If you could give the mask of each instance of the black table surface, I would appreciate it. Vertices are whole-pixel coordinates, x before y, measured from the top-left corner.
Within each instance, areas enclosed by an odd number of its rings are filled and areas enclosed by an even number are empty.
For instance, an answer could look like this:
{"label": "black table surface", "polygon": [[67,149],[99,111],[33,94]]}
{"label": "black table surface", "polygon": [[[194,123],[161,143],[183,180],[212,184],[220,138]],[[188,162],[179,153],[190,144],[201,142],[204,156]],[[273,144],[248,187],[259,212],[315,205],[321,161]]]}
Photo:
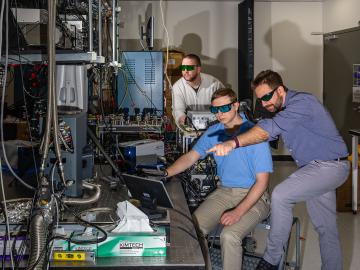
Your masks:
{"label": "black table surface", "polygon": [[[205,265],[199,243],[194,237],[196,233],[186,201],[186,199],[179,179],[173,178],[170,182],[166,183],[166,188],[173,202],[175,210],[169,210],[170,216],[170,245],[167,249],[166,257],[104,257],[96,258],[95,263],[81,262],[53,262],[49,265],[51,269],[87,269],[91,268],[108,269],[205,269]],[[116,208],[116,204],[120,201],[124,200],[124,191],[114,190],[110,189],[106,183],[102,183],[102,193],[98,202],[91,207],[112,207]]]}

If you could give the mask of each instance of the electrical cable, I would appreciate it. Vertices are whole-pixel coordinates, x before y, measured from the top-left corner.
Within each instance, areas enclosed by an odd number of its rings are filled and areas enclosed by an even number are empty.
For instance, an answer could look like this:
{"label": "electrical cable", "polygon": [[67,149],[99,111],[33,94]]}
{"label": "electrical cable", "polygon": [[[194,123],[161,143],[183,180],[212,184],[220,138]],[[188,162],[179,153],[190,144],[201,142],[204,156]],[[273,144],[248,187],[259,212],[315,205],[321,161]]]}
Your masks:
{"label": "electrical cable", "polygon": [[[102,117],[105,127],[105,129],[109,134],[112,140],[117,141],[117,139],[113,137],[117,135],[115,135],[113,133],[111,127],[110,128],[105,118],[105,114],[103,106],[103,100],[102,83],[102,71],[100,66],[99,71],[99,83],[100,101],[100,105]],[[118,146],[118,144],[116,144],[118,152],[122,160],[125,161],[125,158],[121,152]],[[110,122],[111,124],[111,121]]]}
{"label": "electrical cable", "polygon": [[[58,228],[59,222],[59,216],[60,214],[57,200],[55,198],[54,203],[55,201],[56,217],[56,221],[55,230],[59,229]],[[52,251],[54,244],[55,243],[51,242],[51,245],[49,249],[50,255],[51,256]],[[47,265],[47,269],[48,269],[50,265],[49,263],[49,259]],[[52,184],[54,180],[53,177],[54,176],[52,173]]]}
{"label": "electrical cable", "polygon": [[124,58],[125,60],[124,65],[128,71],[129,74],[135,85],[136,85],[136,89],[153,105],[156,111],[159,111],[156,106],[151,99],[147,94],[145,90],[143,90],[135,79],[135,77],[129,68],[125,54],[124,53]]}
{"label": "electrical cable", "polygon": [[222,228],[219,223],[216,227],[215,232],[215,233],[212,238],[211,241],[209,249],[209,253],[214,247],[215,241],[217,236],[220,231],[220,229]]}
{"label": "electrical cable", "polygon": [[[26,94],[26,90],[24,86],[24,77],[21,60],[20,55],[21,55],[20,48],[20,42],[19,37],[20,33],[18,31],[18,27],[16,27],[17,37],[17,46],[19,59],[20,65],[21,83],[23,91],[23,95],[25,111],[26,118],[28,131],[30,139],[31,142],[35,141],[34,140],[31,134],[31,133],[28,108],[26,97],[24,93],[25,92]],[[34,165],[35,173],[38,185],[39,185],[39,178],[38,171],[36,163],[35,150],[32,144],[31,143],[32,154]],[[13,18],[13,20],[17,19],[17,9],[18,9],[17,5],[17,1],[16,0],[14,1],[15,5],[15,17],[11,17]],[[16,25],[17,23],[18,22],[14,21]]]}
{"label": "electrical cable", "polygon": [[173,211],[179,214],[184,217],[192,223],[193,223],[193,222],[192,218],[191,218],[184,213],[179,210],[175,208],[168,208],[168,209]]}
{"label": "electrical cable", "polygon": [[[6,85],[4,81],[3,86],[3,88],[1,100],[1,109],[0,122],[1,132],[0,130],[1,136],[1,143],[3,155],[3,157],[7,166],[10,171],[19,182],[26,187],[32,190],[35,190],[35,188],[25,182],[15,173],[10,164],[7,157],[5,148],[4,137],[4,128],[3,130],[4,114],[5,101]],[[4,77],[6,81],[7,74],[8,60],[8,11],[6,14],[6,39],[5,60],[5,72]],[[6,4],[8,5],[8,0],[6,0]]]}
{"label": "electrical cable", "polygon": [[74,150],[72,149],[71,148],[67,143],[63,137],[60,131],[58,131],[58,135],[66,150],[71,153],[74,153]]}
{"label": "electrical cable", "polygon": [[2,56],[2,44],[3,44],[2,40],[3,36],[2,37],[3,29],[3,16],[5,8],[5,1],[2,1],[1,5],[0,20],[0,56]]}
{"label": "electrical cable", "polygon": [[[53,133],[55,154],[59,162],[59,173],[60,179],[65,186],[66,186],[64,170],[64,166],[62,162],[61,153],[60,143],[58,135],[59,131],[58,114],[57,110],[56,93],[56,76],[55,45],[54,41],[55,35],[55,31],[56,5],[48,5],[49,9],[48,32],[48,56],[49,60],[48,65],[48,82],[49,92],[51,92],[51,107],[50,107],[53,111],[52,116],[53,126],[52,124],[53,129]],[[49,34],[52,33],[52,36]]]}
{"label": "electrical cable", "polygon": [[169,89],[172,90],[172,84],[170,79],[167,73],[167,69],[169,56],[169,34],[165,24],[164,15],[162,4],[163,0],[160,0],[160,7],[162,22],[163,27],[165,31],[166,37],[166,55],[165,66],[165,70],[164,68],[166,78],[169,84]]}
{"label": "electrical cable", "polygon": [[[121,100],[118,105],[119,108],[121,108],[125,99],[128,94],[132,103],[132,105],[136,106],[135,105],[135,103],[132,96],[130,90],[129,92],[128,83],[128,77],[124,69],[120,68],[120,70],[122,74],[124,82],[125,93],[124,94]],[[120,60],[121,62],[121,57]]]}
{"label": "electrical cable", "polygon": [[[20,63],[21,83],[21,84],[23,91],[24,92],[29,96],[34,99],[38,99],[43,97],[37,97],[32,95],[29,90],[26,89],[23,79],[24,74],[23,73],[21,57],[28,61],[26,62],[31,62],[30,60],[25,58],[26,57],[21,56],[20,47],[19,35],[20,35],[18,27],[16,27],[17,37],[17,42],[18,56],[19,60],[15,59]],[[18,1],[14,0],[15,4],[15,18],[14,16],[12,17],[13,21],[13,23],[17,25],[17,18],[18,20],[17,11],[18,7],[17,6],[17,2]],[[24,99],[25,107],[27,110],[26,100],[24,95]]]}
{"label": "electrical cable", "polygon": [[58,161],[56,160],[52,167],[50,172],[51,178],[51,191],[53,195],[55,193],[54,186],[54,178],[55,168],[57,165]]}
{"label": "electrical cable", "polygon": [[[9,36],[8,16],[9,4],[8,0],[6,0],[6,16],[6,30],[5,28],[6,34],[6,41],[5,56],[6,54],[5,61],[5,70],[3,88],[1,103],[1,113],[0,120],[2,147],[3,155],[6,162],[6,163],[10,165],[9,168],[12,171],[11,166],[8,161],[6,156],[4,143],[3,122],[4,102],[5,98],[6,80],[7,74],[8,48],[9,44],[8,40]],[[2,193],[2,195],[4,202],[3,207],[4,205],[4,218],[5,216],[7,235],[4,237],[6,238],[7,236],[10,244],[10,232],[8,216],[5,193],[4,188],[4,181],[2,171],[2,163],[0,158],[0,181]],[[14,262],[11,247],[9,249],[12,269],[14,269]],[[3,6],[5,5],[2,5],[2,11],[0,12],[3,12]],[[6,249],[6,245],[4,245],[3,248]],[[0,54],[1,56],[1,52],[0,50]],[[2,31],[1,34],[2,36]]]}
{"label": "electrical cable", "polygon": [[107,232],[100,227],[93,223],[87,221],[78,216],[78,214],[77,214],[64,203],[62,201],[59,197],[55,195],[55,198],[58,199],[62,206],[67,210],[79,221],[87,225],[95,228],[100,231],[103,235],[102,237],[98,238],[95,240],[75,240],[70,238],[70,242],[77,244],[97,244],[102,242],[106,240],[107,238]]}
{"label": "electrical cable", "polygon": [[[3,246],[2,263],[2,269],[4,270],[5,268],[5,260],[7,244],[8,228],[8,226],[5,226],[5,233],[4,238],[3,242],[4,241],[2,246]],[[0,205],[1,209],[3,212],[5,220],[7,220],[7,217],[4,205],[1,203]]]}
{"label": "electrical cable", "polygon": [[[150,97],[152,101],[153,99],[152,93],[153,95],[152,81],[155,81],[155,69],[154,60],[152,54],[153,53],[149,50],[150,57],[151,61],[151,67],[150,72],[151,76],[149,85],[150,87]],[[155,106],[154,105],[154,109],[157,110]]]}

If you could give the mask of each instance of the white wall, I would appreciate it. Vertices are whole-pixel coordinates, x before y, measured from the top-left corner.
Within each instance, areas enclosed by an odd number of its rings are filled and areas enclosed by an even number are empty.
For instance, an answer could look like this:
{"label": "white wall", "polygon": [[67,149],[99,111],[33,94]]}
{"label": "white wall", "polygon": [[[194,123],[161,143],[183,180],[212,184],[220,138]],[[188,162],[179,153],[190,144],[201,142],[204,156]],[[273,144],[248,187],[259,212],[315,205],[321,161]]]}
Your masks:
{"label": "white wall", "polygon": [[[237,27],[238,22],[237,15],[237,10],[238,2],[232,1],[163,1],[163,7],[165,23],[169,34],[170,46],[181,49],[186,53],[196,53],[201,57],[203,64],[203,72],[212,74],[217,77],[226,84],[230,84],[236,91],[237,87]],[[122,8],[121,16],[123,24],[120,34],[122,40],[126,42],[123,49],[140,49],[138,38],[139,21],[144,21],[144,14],[149,5],[152,6],[152,12],[155,17],[156,25],[155,37],[158,39],[156,43],[158,49],[166,47],[166,35],[161,23],[160,1],[121,1],[120,4]]]}
{"label": "white wall", "polygon": [[255,57],[254,62],[255,70],[255,74],[265,69],[272,69],[278,72],[282,75],[284,82],[289,88],[310,92],[322,100],[322,35],[311,35],[312,32],[322,32],[322,3],[318,2],[313,3],[309,2],[255,2],[255,24],[254,29],[255,33],[254,44]]}
{"label": "white wall", "polygon": [[324,0],[323,5],[323,29],[325,33],[341,30],[354,27],[359,26],[360,16],[360,0]]}
{"label": "white wall", "polygon": [[[254,50],[255,54],[254,63],[254,71],[255,75],[262,70],[268,69],[272,69],[280,73],[283,79],[285,85],[292,89],[304,91],[314,94],[318,99],[322,101],[322,75],[323,71],[322,66],[323,60],[322,39],[322,35],[311,35],[312,32],[322,32],[322,3],[318,2],[255,2],[254,9]],[[289,154],[282,144],[277,151],[273,151],[273,154],[280,155]]]}

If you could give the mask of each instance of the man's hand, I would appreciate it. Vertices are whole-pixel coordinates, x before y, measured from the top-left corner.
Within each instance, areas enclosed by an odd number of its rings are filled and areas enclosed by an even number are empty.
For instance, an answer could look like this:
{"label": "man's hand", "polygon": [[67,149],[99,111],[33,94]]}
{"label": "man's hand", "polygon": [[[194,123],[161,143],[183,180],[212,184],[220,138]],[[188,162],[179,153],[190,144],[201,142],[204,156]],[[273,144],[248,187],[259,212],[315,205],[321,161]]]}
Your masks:
{"label": "man's hand", "polygon": [[224,156],[229,154],[235,147],[235,142],[232,140],[228,141],[227,141],[221,144],[218,144],[211,148],[206,151],[206,153],[208,153],[215,152],[213,153],[217,156]]}
{"label": "man's hand", "polygon": [[186,115],[183,115],[179,117],[178,120],[178,124],[180,125],[184,125],[185,123]]}
{"label": "man's hand", "polygon": [[235,210],[231,210],[224,213],[223,214],[221,217],[220,222],[222,224],[225,226],[229,226],[234,224],[240,220],[240,215]]}

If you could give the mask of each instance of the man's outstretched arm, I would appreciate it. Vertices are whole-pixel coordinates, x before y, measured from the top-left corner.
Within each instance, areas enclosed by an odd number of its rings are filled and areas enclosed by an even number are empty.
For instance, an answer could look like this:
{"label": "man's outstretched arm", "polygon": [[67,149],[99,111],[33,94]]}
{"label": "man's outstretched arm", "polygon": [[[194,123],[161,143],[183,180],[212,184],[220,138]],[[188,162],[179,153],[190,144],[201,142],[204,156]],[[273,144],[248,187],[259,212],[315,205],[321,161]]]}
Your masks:
{"label": "man's outstretched arm", "polygon": [[[260,143],[266,141],[269,137],[269,133],[257,125],[252,128],[246,132],[239,135],[237,137],[239,144],[240,147]],[[223,143],[215,145],[215,146],[207,150],[207,153],[214,152],[215,155],[219,156],[223,156],[229,154],[232,150],[236,148],[236,144],[235,140],[232,139]]]}
{"label": "man's outstretched arm", "polygon": [[175,175],[184,171],[193,165],[196,161],[200,159],[200,157],[201,157],[199,153],[193,150],[190,150],[189,152],[183,155],[174,162],[171,166],[166,169],[167,173],[167,176],[170,177]]}

